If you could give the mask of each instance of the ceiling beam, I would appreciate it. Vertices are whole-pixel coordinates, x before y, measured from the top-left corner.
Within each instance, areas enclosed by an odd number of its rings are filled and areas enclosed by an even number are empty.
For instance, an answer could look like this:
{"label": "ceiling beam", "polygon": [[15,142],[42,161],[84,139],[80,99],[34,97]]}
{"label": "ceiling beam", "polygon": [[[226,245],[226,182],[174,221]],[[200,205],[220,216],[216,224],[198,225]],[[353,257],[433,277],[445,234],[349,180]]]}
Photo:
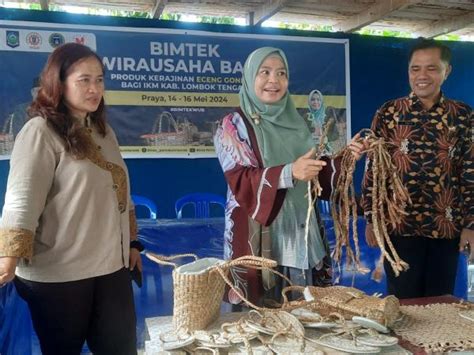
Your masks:
{"label": "ceiling beam", "polygon": [[350,17],[346,20],[339,23],[334,26],[340,31],[345,32],[354,32],[365,26],[382,19],[391,13],[409,6],[424,2],[427,0],[378,0],[377,2],[370,6],[365,10],[357,14]]}
{"label": "ceiling beam", "polygon": [[49,9],[49,0],[40,0],[40,2],[41,10],[48,11]]}
{"label": "ceiling beam", "polygon": [[152,18],[157,19],[160,17],[164,9],[168,2],[168,0],[156,0],[156,2],[151,12],[151,14]]}
{"label": "ceiling beam", "polygon": [[261,25],[265,21],[270,18],[282,9],[286,4],[290,2],[290,0],[267,0],[266,2],[254,10],[255,11],[250,12],[247,18],[249,25]]}
{"label": "ceiling beam", "polygon": [[474,24],[474,13],[471,12],[464,15],[453,17],[443,20],[436,21],[431,25],[416,32],[418,35],[423,37],[430,38],[449,33],[468,27]]}
{"label": "ceiling beam", "polygon": [[472,0],[430,0],[426,2],[432,5],[441,5],[444,7],[452,7],[457,8],[463,5],[473,5],[473,4]]}

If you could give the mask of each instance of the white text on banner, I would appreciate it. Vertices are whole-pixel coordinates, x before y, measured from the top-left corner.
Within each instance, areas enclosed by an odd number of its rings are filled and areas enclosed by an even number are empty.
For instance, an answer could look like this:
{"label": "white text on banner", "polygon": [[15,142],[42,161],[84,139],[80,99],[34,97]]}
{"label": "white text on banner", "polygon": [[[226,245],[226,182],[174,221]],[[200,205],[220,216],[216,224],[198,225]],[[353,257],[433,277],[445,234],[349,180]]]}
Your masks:
{"label": "white text on banner", "polygon": [[[239,96],[235,93],[206,93],[184,92],[147,92],[125,91],[110,91],[106,91],[105,100],[108,105],[145,106],[200,107],[239,107]],[[345,108],[346,96],[325,96],[325,103],[329,106],[337,108]],[[292,95],[296,108],[307,108],[308,104],[307,99],[307,95]]]}

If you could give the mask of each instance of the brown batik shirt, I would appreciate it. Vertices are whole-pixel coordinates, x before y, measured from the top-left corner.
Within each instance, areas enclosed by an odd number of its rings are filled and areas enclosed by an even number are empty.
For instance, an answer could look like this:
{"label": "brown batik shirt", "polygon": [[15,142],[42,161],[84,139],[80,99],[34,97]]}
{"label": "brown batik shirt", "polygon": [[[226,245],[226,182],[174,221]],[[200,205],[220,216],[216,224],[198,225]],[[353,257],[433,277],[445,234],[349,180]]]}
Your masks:
{"label": "brown batik shirt", "polygon": [[[408,236],[419,236],[451,239],[459,237],[463,228],[474,229],[474,182],[473,119],[472,109],[464,103],[448,99],[442,95],[439,101],[429,110],[424,109],[420,99],[412,92],[409,96],[386,102],[376,113],[371,127],[377,136],[382,137],[389,143],[388,148],[404,184],[408,190],[412,203],[406,206],[407,215],[402,217],[402,222],[390,231],[391,235]],[[363,197],[362,202],[367,220],[371,223],[371,187],[373,179],[370,169],[371,163],[369,157],[363,184]]]}

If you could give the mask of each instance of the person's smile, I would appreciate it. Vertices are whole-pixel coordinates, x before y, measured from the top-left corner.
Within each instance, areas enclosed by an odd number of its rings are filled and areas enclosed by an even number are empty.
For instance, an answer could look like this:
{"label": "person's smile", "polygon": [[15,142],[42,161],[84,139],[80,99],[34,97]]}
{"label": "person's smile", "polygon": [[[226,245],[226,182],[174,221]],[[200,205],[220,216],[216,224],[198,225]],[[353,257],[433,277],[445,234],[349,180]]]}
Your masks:
{"label": "person's smile", "polygon": [[270,56],[264,60],[260,67],[255,79],[254,88],[257,96],[264,104],[274,104],[283,98],[287,91],[288,87],[288,77],[286,68],[280,57],[276,56]]}

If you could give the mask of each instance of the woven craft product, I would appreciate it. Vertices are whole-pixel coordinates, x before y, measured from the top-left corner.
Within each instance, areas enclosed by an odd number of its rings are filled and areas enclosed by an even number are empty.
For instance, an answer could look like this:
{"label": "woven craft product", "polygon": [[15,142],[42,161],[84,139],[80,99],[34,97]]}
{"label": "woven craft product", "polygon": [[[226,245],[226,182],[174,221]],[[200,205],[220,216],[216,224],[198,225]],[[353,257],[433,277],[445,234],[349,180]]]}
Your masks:
{"label": "woven craft product", "polygon": [[[352,319],[353,316],[360,316],[369,318],[385,326],[390,326],[400,317],[399,304],[399,300],[394,296],[389,296],[382,298],[366,295],[363,291],[353,288],[341,286],[321,287],[308,286],[306,289],[309,291],[314,301],[304,301],[284,302],[293,309],[298,302],[301,307],[306,307],[318,313],[322,316],[327,316],[333,313],[337,313],[341,315],[346,319]],[[283,292],[294,291],[298,291],[302,292],[303,287],[288,287]]]}
{"label": "woven craft product", "polygon": [[[157,117],[155,122],[151,133],[140,136],[147,142],[147,145],[152,146],[176,146],[185,145],[191,140],[190,133],[187,129],[178,127],[178,125],[171,113],[165,111]],[[168,121],[169,128],[172,128],[172,130],[164,131],[162,126],[164,125],[163,120]]]}
{"label": "woven craft product", "polygon": [[[396,334],[407,340],[413,344],[423,348],[428,353],[436,352],[459,351],[474,349],[474,321],[469,320],[464,318],[459,315],[463,308],[459,305],[455,304],[433,304],[425,306],[402,306],[401,311],[404,317],[398,322],[396,322],[392,328]],[[470,306],[474,309],[474,305]]]}
{"label": "woven craft product", "polygon": [[173,310],[173,323],[175,330],[183,330],[190,331],[207,329],[205,328],[218,318],[221,304],[225,289],[225,285],[228,281],[227,276],[230,268],[236,266],[259,269],[269,269],[276,266],[276,262],[272,260],[260,257],[250,256],[244,256],[233,260],[225,261],[214,258],[203,258],[179,267],[169,260],[180,258],[187,256],[192,256],[197,259],[196,255],[190,254],[177,255],[170,257],[161,256],[151,253],[146,253],[147,257],[160,264],[169,265],[174,266],[173,275],[174,301]]}

